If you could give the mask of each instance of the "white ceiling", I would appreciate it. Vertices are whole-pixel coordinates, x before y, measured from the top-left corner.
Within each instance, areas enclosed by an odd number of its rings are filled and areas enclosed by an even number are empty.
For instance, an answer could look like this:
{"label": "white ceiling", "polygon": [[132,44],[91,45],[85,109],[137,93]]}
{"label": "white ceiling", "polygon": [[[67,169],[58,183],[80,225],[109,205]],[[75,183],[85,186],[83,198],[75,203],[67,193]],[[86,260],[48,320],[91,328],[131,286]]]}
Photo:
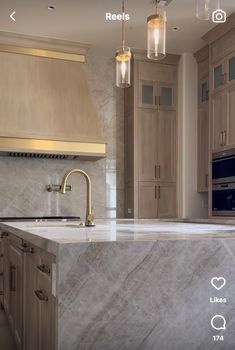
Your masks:
{"label": "white ceiling", "polygon": [[[0,30],[25,34],[43,36],[82,42],[91,44],[99,48],[109,48],[114,49],[120,45],[121,24],[119,21],[113,22],[109,22],[105,21],[105,12],[120,13],[121,4],[121,0],[0,0]],[[167,51],[172,53],[193,52],[203,46],[203,41],[199,38],[215,25],[210,21],[200,21],[195,18],[195,0],[173,0],[167,8],[168,26],[167,47]],[[154,8],[150,0],[126,0],[126,12],[130,14],[131,18],[126,24],[126,28],[127,44],[132,47],[139,48],[146,48],[146,19],[148,15],[153,14]],[[235,0],[221,0],[221,7],[230,14],[235,11]],[[8,16],[15,10],[16,23],[12,21]],[[48,5],[56,5],[56,11],[48,11]],[[178,25],[180,28],[178,32],[173,32],[171,28]]]}

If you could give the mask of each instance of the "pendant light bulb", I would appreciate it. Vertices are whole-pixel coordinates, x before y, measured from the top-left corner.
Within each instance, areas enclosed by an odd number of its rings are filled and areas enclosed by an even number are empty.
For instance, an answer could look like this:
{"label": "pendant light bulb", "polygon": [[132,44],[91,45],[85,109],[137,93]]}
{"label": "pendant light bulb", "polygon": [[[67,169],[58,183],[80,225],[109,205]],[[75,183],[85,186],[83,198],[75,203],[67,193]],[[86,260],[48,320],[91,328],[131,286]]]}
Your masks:
{"label": "pendant light bulb", "polygon": [[122,46],[117,50],[116,55],[116,86],[121,88],[125,88],[130,86],[131,84],[131,76],[130,72],[131,70],[131,51],[130,47],[125,46],[125,24],[124,20],[125,16],[124,1],[122,3],[122,11],[123,15],[122,24]]}
{"label": "pendant light bulb", "polygon": [[[159,60],[164,58],[166,54],[166,21],[167,21],[165,12],[161,7],[161,9],[157,6],[157,9],[156,14],[152,15],[147,18],[147,39],[148,43],[147,50],[147,57],[152,60]],[[158,5],[158,0],[157,1],[157,5]]]}

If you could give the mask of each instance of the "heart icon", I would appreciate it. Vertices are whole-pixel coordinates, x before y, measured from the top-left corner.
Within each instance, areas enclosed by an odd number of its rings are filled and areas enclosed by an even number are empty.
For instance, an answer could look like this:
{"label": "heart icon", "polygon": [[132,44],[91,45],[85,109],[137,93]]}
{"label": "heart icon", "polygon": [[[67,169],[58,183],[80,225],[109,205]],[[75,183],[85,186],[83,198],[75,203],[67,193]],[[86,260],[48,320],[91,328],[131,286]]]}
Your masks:
{"label": "heart icon", "polygon": [[212,286],[218,290],[220,290],[225,286],[226,282],[225,278],[223,277],[213,277],[211,280],[211,282]]}

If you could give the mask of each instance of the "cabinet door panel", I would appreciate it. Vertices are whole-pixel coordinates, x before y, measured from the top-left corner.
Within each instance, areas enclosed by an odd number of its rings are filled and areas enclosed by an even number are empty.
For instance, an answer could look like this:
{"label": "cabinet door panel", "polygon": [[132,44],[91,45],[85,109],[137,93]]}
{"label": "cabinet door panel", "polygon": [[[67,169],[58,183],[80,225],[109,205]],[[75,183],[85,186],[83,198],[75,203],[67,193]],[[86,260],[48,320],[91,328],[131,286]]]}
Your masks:
{"label": "cabinet door panel", "polygon": [[139,85],[139,107],[146,108],[157,108],[156,92],[156,88],[155,83],[151,82],[141,81]]}
{"label": "cabinet door panel", "polygon": [[228,95],[228,125],[229,123],[228,132],[228,145],[235,145],[235,87],[231,87],[228,92],[227,97]]}
{"label": "cabinet door panel", "polygon": [[157,178],[163,181],[175,181],[175,174],[176,142],[176,111],[159,111],[158,116],[158,120],[157,149],[157,155],[158,153],[157,161],[158,165]]}
{"label": "cabinet door panel", "polygon": [[35,294],[35,290],[37,285],[37,274],[38,272],[37,267],[39,264],[39,255],[38,251],[34,248],[34,254],[26,254],[25,259],[25,284],[24,288],[25,292],[24,293],[24,350],[29,350],[33,349],[38,350],[38,341],[39,336],[38,332],[37,309],[37,299]]}
{"label": "cabinet door panel", "polygon": [[223,84],[223,64],[221,63],[219,64],[214,67],[213,74],[214,74],[213,77],[214,77],[213,80],[214,81],[213,88],[216,89],[220,88]]}
{"label": "cabinet door panel", "polygon": [[235,79],[235,56],[234,56],[230,58],[229,59],[229,82],[234,81]]}
{"label": "cabinet door panel", "polygon": [[204,192],[208,190],[208,174],[209,158],[208,160],[209,154],[209,108],[210,107],[207,106],[199,108],[198,125],[198,192]]}
{"label": "cabinet door panel", "polygon": [[138,151],[139,157],[139,181],[151,181],[155,180],[156,174],[156,153],[157,145],[156,147],[157,129],[157,111],[152,110],[140,109],[138,116],[138,135],[139,153]]}
{"label": "cabinet door panel", "polygon": [[52,294],[51,279],[47,276],[39,271],[37,278],[37,288],[34,292],[38,292],[41,297],[37,297],[38,322],[38,330],[39,334],[38,345],[38,350],[55,350],[55,299]]}
{"label": "cabinet door panel", "polygon": [[10,277],[10,282],[9,280],[10,286],[10,321],[12,325],[16,342],[20,350],[22,346],[23,324],[23,307],[22,309],[23,301],[23,253],[16,248],[12,245],[10,245],[9,252],[10,271],[9,269]]}
{"label": "cabinet door panel", "polygon": [[209,98],[209,80],[207,77],[206,79],[202,79],[199,83],[199,104],[203,104],[208,102]]}
{"label": "cabinet door panel", "polygon": [[157,188],[155,183],[153,182],[148,183],[146,182],[140,182],[139,185],[139,218],[156,218],[157,216],[157,211],[156,192]]}
{"label": "cabinet door panel", "polygon": [[158,217],[163,218],[176,217],[176,188],[175,183],[171,184],[160,184],[158,188],[158,198],[157,203],[158,211],[157,209]]}
{"label": "cabinet door panel", "polygon": [[4,291],[3,298],[4,308],[8,316],[9,314],[10,295],[9,284],[9,270],[10,266],[9,259],[9,240],[7,236],[4,236],[3,241],[4,258],[3,267],[4,278],[3,287],[3,293]]}
{"label": "cabinet door panel", "polygon": [[176,90],[174,85],[172,84],[168,84],[160,83],[158,87],[159,101],[159,109],[176,109]]}
{"label": "cabinet door panel", "polygon": [[212,97],[212,131],[213,135],[212,146],[213,150],[219,149],[225,145],[226,143],[224,131],[225,133],[227,129],[227,99],[226,92],[222,91],[222,92],[218,93],[213,96]]}

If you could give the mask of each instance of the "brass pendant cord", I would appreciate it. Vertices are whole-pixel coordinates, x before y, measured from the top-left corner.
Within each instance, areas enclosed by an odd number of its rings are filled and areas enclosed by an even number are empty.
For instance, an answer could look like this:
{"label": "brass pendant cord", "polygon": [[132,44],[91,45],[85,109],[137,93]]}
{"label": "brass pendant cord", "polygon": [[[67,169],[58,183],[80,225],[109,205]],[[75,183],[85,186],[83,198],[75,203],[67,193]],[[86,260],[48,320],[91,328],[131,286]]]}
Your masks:
{"label": "brass pendant cord", "polygon": [[122,2],[122,16],[123,14],[122,23],[122,44],[124,50],[125,44],[125,23],[124,19],[125,11],[124,0]]}

